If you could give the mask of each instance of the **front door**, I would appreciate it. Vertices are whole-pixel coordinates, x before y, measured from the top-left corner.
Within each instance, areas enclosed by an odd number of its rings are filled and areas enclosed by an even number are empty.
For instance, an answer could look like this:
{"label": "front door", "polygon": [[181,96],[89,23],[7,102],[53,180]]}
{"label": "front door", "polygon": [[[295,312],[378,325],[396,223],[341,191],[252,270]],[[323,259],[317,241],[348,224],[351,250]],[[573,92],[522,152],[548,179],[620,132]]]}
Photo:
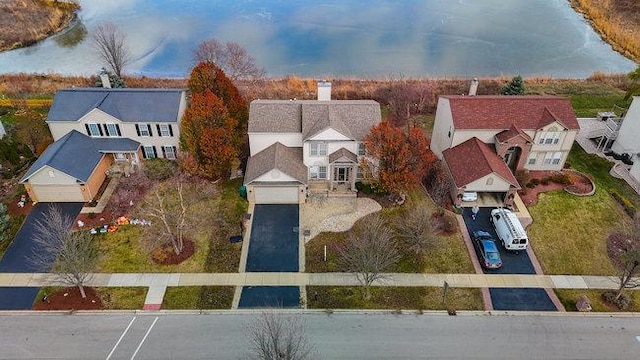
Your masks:
{"label": "front door", "polygon": [[334,181],[340,184],[349,182],[349,178],[350,176],[349,172],[350,168],[342,167],[336,167],[334,173]]}

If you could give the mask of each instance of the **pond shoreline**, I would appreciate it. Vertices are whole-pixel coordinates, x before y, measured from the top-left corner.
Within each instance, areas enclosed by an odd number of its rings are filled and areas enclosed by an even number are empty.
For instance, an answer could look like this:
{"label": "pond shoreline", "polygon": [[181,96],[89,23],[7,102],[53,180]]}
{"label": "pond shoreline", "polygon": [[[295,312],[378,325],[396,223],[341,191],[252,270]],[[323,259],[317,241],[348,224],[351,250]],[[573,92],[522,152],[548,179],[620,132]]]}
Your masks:
{"label": "pond shoreline", "polygon": [[[0,21],[0,34],[14,34],[13,38],[7,39],[0,38],[0,52],[3,52],[32,46],[42,41],[65,31],[71,27],[77,20],[77,13],[81,7],[71,2],[63,2],[54,4],[50,4],[37,2],[33,2],[28,5],[36,7],[30,7],[25,5],[18,21],[35,18],[44,21],[50,22],[53,20],[49,17],[44,17],[43,13],[53,12],[57,11],[60,16],[54,26],[46,26],[45,24],[40,28],[36,27],[18,26],[11,22]],[[10,4],[5,4],[7,13],[11,16]]]}

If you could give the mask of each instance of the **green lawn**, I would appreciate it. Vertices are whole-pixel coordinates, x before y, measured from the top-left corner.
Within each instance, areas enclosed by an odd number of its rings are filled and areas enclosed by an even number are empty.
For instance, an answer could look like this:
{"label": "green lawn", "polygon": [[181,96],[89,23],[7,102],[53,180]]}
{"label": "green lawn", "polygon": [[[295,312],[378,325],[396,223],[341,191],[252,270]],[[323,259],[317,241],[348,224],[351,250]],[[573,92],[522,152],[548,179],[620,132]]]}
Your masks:
{"label": "green lawn", "polygon": [[168,287],[162,305],[162,309],[231,309],[235,288],[231,286],[190,286],[188,287]]}
{"label": "green lawn", "polygon": [[325,309],[384,309],[399,310],[403,309],[418,310],[444,310],[450,308],[458,310],[484,310],[480,289],[452,288],[448,289],[446,305],[443,301],[443,289],[431,287],[371,287],[372,298],[368,301],[364,301],[361,287],[341,287],[307,286],[307,293],[308,308]]}
{"label": "green lawn", "polygon": [[151,249],[149,245],[149,228],[131,225],[123,226],[116,232],[109,233],[96,236],[102,255],[98,265],[97,272],[234,272],[238,270],[241,248],[241,244],[230,244],[228,240],[229,236],[239,234],[242,215],[246,210],[246,201],[239,196],[237,190],[242,181],[234,180],[221,185],[219,194],[212,198],[203,199],[197,205],[202,216],[206,220],[196,229],[191,229],[189,238],[196,243],[194,255],[180,264],[174,265],[162,265],[154,263],[150,257]]}
{"label": "green lawn", "polygon": [[[449,236],[438,236],[437,243],[425,256],[418,256],[412,252],[400,250],[402,257],[398,264],[388,270],[390,272],[415,273],[473,273],[474,270],[460,231],[454,234]],[[336,246],[347,241],[349,231],[335,233],[323,232],[306,244],[305,254],[306,258],[306,272],[334,272],[341,271],[336,260],[337,258]],[[426,196],[422,190],[411,192],[408,203],[403,206],[414,206],[419,203],[425,204],[432,213],[436,211],[436,205]],[[391,225],[402,214],[401,207],[383,209],[382,214]],[[327,248],[327,262],[323,261],[325,244]]]}
{"label": "green lawn", "polygon": [[[615,307],[611,307],[604,303],[601,296],[605,290],[565,289],[556,289],[555,292],[567,311],[577,311],[576,306],[576,302],[579,296],[586,295],[590,301],[592,309],[592,312],[620,312],[620,310]],[[627,311],[638,311],[640,302],[640,292],[636,291],[627,291],[626,293],[630,295],[635,306]]]}
{"label": "green lawn", "polygon": [[628,226],[631,220],[623,211],[618,203],[611,197],[610,192],[614,190],[628,196],[635,204],[638,198],[623,180],[612,178],[608,173],[611,163],[594,155],[587,155],[577,143],[570,153],[568,161],[576,169],[591,175],[596,185],[596,193],[589,197],[577,197],[562,191],[558,191],[540,194],[538,204],[528,208],[535,222],[527,230],[530,236],[533,248],[546,274],[614,275],[615,270],[606,253],[606,238],[611,231]]}

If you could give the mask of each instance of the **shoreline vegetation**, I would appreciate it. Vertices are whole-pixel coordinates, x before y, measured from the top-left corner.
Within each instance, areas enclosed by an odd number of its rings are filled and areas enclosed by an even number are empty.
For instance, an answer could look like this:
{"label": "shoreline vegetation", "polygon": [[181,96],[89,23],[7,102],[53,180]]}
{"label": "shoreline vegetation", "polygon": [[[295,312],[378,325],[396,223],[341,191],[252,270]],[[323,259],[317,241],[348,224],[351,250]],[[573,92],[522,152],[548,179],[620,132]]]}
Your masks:
{"label": "shoreline vegetation", "polygon": [[29,46],[38,42],[61,31],[69,26],[75,18],[76,12],[80,7],[76,0],[2,0],[0,4],[0,51],[6,51]]}
{"label": "shoreline vegetation", "polygon": [[637,0],[570,0],[570,4],[575,11],[582,14],[589,21],[591,25],[600,35],[603,40],[608,43],[617,51],[636,62],[640,62],[640,2]]}

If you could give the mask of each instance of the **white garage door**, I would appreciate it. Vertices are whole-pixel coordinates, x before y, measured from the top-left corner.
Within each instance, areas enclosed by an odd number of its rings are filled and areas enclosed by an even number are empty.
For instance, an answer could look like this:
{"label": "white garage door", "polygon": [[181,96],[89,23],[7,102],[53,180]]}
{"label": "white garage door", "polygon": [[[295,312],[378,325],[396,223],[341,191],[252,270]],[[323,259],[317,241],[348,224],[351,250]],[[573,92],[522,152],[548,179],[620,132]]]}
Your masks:
{"label": "white garage door", "polygon": [[299,191],[297,186],[284,186],[280,187],[274,186],[255,186],[254,189],[255,194],[254,195],[256,204],[297,204],[298,202]]}
{"label": "white garage door", "polygon": [[38,202],[85,202],[79,186],[77,185],[33,185],[32,188]]}

